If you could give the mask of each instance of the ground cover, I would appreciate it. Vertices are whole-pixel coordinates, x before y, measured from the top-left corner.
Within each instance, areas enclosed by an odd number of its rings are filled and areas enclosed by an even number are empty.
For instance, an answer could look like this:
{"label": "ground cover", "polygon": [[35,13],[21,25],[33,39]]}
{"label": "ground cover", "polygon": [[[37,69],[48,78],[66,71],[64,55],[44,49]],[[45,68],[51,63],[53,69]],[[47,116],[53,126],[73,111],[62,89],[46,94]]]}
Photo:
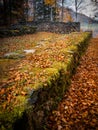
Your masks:
{"label": "ground cover", "polygon": [[88,48],[84,56],[81,58],[80,65],[78,66],[76,74],[73,77],[69,89],[65,94],[63,98],[63,99],[58,106],[58,109],[54,111],[52,111],[51,115],[48,119],[48,123],[47,123],[49,127],[48,129],[57,130],[97,130],[98,128],[98,38],[92,38],[92,40],[91,40]]}
{"label": "ground cover", "polygon": [[[74,64],[78,64],[77,63],[82,52],[83,51],[85,50],[86,42],[89,38],[89,33],[73,33],[68,35],[51,33],[47,33],[41,32],[41,33],[16,37],[6,38],[0,39],[1,48],[0,49],[1,53],[0,54],[1,59],[0,60],[0,69],[1,67],[0,75],[1,73],[0,82],[0,111],[1,129],[3,130],[8,129],[6,130],[12,129],[12,125],[15,121],[16,120],[21,117],[24,111],[28,108],[29,108],[28,103],[30,99],[31,101],[29,102],[35,103],[37,100],[36,94],[34,98],[34,99],[31,100],[32,94],[33,96],[34,91],[43,88],[47,89],[49,86],[53,88],[52,83],[56,82],[60,77],[62,71],[62,75],[69,75],[65,77],[70,78],[69,74],[73,69],[75,67]],[[4,56],[4,55],[9,52],[14,52],[19,54],[24,54],[24,56],[23,58],[5,57]],[[25,49],[35,49],[34,53],[30,53],[26,54],[23,53]],[[60,88],[59,86],[59,91],[63,90],[64,92],[65,88]],[[58,90],[54,90],[57,92],[58,94]],[[46,99],[41,99],[44,100]]]}

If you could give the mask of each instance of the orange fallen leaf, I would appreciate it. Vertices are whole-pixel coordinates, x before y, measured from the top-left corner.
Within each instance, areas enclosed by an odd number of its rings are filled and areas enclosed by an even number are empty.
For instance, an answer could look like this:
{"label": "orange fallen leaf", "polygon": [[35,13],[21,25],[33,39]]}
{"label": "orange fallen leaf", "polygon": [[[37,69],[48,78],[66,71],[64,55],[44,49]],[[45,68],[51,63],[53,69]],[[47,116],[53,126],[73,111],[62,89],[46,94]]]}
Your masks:
{"label": "orange fallen leaf", "polygon": [[21,93],[24,97],[27,93],[23,91],[22,92],[21,90]]}

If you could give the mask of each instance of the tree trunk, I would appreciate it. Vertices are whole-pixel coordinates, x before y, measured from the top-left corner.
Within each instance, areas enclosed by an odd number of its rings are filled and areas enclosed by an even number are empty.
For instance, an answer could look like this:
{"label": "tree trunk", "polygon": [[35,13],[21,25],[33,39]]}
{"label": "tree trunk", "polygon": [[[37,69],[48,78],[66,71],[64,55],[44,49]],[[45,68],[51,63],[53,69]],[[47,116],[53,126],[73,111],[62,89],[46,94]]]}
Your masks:
{"label": "tree trunk", "polygon": [[56,0],[55,1],[55,16],[54,20],[56,21],[57,11],[57,5]]}
{"label": "tree trunk", "polygon": [[77,7],[76,9],[76,23],[77,21]]}
{"label": "tree trunk", "polygon": [[51,5],[50,16],[50,21],[53,21],[53,10]]}
{"label": "tree trunk", "polygon": [[75,11],[76,23],[77,21],[77,9],[78,11],[77,4],[77,0],[75,0]]}
{"label": "tree trunk", "polygon": [[62,23],[63,22],[63,18],[64,12],[64,0],[62,0],[62,7],[61,18]]}

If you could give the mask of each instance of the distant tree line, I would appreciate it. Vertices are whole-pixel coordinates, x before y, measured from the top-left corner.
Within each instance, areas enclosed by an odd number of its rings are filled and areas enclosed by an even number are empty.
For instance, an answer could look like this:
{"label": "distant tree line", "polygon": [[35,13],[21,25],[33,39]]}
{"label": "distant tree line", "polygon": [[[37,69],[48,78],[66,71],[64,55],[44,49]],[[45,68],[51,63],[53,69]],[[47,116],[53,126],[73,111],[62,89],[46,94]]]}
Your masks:
{"label": "distant tree line", "polygon": [[[58,21],[63,21],[64,7],[64,0],[1,0],[0,3],[0,22],[1,20],[4,25],[9,25],[16,22],[24,22],[28,21],[29,13],[28,14],[30,7],[28,6],[32,5],[32,19],[30,20],[34,21],[33,20],[37,21],[35,20],[39,20],[43,21],[41,20],[53,21],[60,20]],[[61,4],[61,11],[59,8],[59,4],[58,6],[59,1]],[[58,15],[60,15],[60,16],[58,19]]]}
{"label": "distant tree line", "polygon": [[36,20],[48,20],[52,21],[55,20],[57,14],[56,1],[57,0],[36,0],[35,4],[33,5],[35,5],[34,12],[35,16],[34,14],[35,17],[33,18]]}

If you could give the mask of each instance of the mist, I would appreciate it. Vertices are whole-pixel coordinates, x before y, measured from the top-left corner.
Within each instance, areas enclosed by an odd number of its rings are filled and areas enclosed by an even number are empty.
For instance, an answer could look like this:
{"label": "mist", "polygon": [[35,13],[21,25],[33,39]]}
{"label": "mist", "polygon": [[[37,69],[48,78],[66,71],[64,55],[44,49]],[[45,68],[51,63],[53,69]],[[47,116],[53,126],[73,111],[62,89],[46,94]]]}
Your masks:
{"label": "mist", "polygon": [[[80,13],[85,14],[85,15],[94,19],[97,19],[98,17],[98,3],[93,2],[90,0],[81,0],[83,1],[80,5],[78,9],[78,13]],[[65,2],[64,6],[73,10],[74,12],[75,10],[75,0],[65,0]]]}

